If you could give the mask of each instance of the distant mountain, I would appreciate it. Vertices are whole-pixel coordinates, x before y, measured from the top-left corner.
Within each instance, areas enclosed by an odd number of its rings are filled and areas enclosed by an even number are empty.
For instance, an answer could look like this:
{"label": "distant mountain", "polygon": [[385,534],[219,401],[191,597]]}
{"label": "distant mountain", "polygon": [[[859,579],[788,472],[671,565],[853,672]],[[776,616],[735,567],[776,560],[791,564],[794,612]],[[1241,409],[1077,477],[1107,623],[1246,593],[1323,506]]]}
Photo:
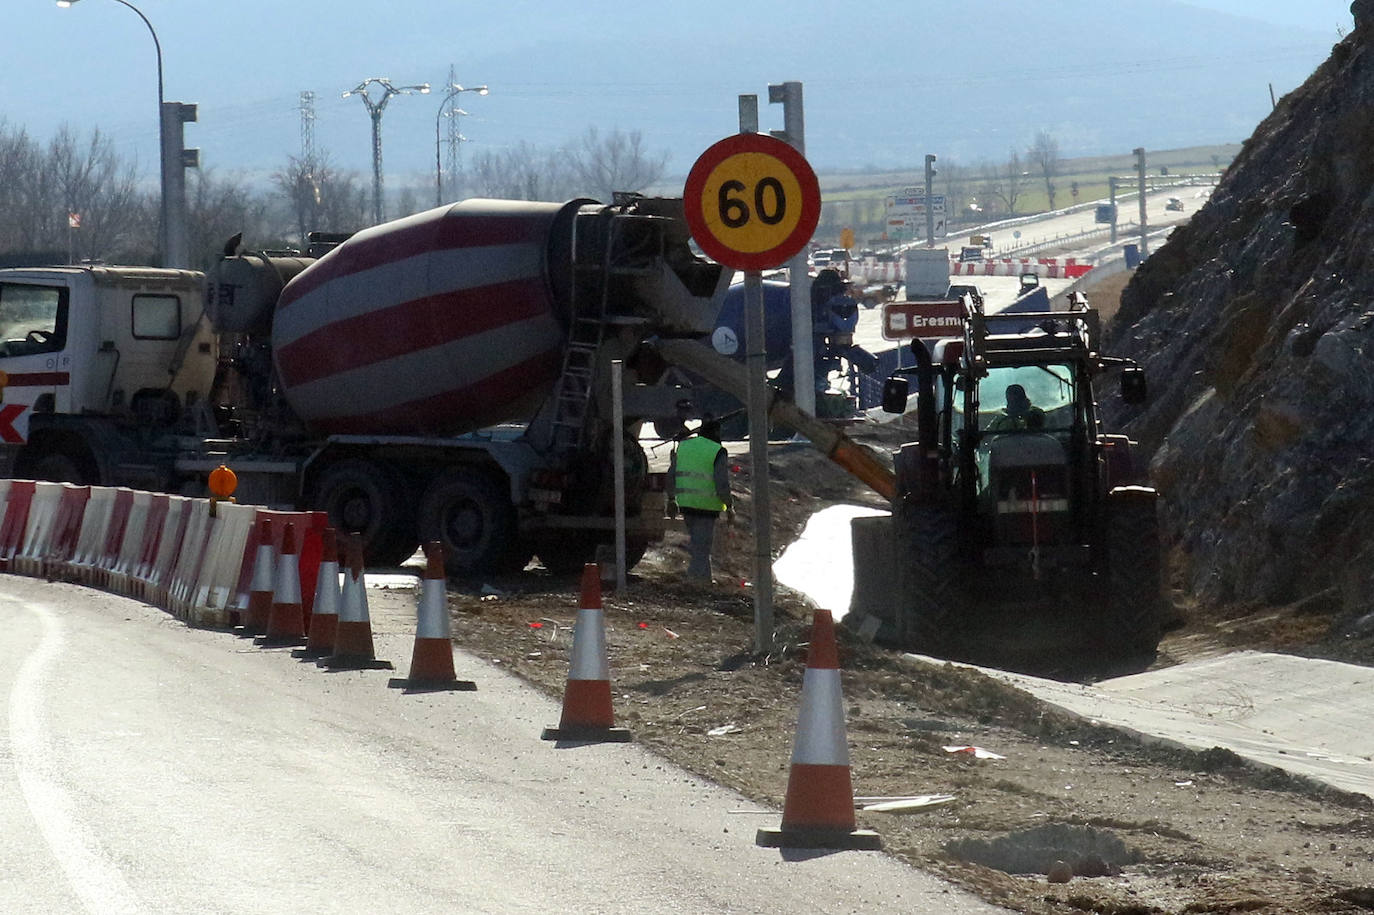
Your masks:
{"label": "distant mountain", "polygon": [[[682,172],[709,142],[736,129],[736,94],[758,92],[764,128],[781,126],[780,107],[767,105],[767,84],[793,78],[804,81],[808,156],[819,169],[905,167],[928,151],[966,164],[1025,150],[1039,129],[1055,135],[1065,156],[1239,141],[1270,111],[1270,83],[1279,96],[1301,84],[1339,36],[1284,28],[1165,0],[1145,4],[1120,0],[1064,0],[1015,14],[985,5],[913,4],[908,0],[880,0],[801,13],[795,3],[767,0],[748,4],[748,25],[740,25],[719,2],[654,7],[643,41],[598,47],[596,23],[625,13],[621,2],[590,0],[544,16],[534,36],[557,32],[560,40],[493,40],[464,67],[502,90],[482,126],[485,143],[529,142],[550,145],[581,132],[587,124],[642,130],[651,148],[671,150],[673,170]],[[550,92],[567,103],[549,107]]]}

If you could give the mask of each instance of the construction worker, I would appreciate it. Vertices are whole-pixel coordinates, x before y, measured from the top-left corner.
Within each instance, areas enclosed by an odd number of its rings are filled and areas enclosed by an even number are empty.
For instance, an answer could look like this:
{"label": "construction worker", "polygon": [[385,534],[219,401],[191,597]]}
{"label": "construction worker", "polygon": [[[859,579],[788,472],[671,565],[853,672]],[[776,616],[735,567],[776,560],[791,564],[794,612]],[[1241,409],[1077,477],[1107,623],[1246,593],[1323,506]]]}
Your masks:
{"label": "construction worker", "polygon": [[733,502],[729,487],[727,454],[721,443],[720,423],[708,418],[677,447],[670,461],[668,480],[668,514],[674,518],[681,510],[689,540],[689,564],[686,577],[708,583],[712,580],[711,554],[716,523],[722,510],[726,512],[728,521],[734,521]]}

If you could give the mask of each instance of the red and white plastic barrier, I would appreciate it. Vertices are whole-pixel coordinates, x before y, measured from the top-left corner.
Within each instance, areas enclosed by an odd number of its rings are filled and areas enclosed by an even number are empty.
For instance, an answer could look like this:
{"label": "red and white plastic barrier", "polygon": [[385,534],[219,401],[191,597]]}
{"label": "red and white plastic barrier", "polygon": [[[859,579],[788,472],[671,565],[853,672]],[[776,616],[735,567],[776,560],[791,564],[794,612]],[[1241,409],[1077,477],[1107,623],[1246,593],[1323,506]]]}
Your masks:
{"label": "red and white plastic barrier", "polygon": [[[1001,258],[966,262],[950,259],[949,276],[1018,276],[1024,273],[1034,272],[1045,278],[1078,278],[1093,268],[1092,263],[1081,263],[1075,258]],[[850,262],[849,274],[851,279],[871,284],[904,282],[905,258],[879,262],[874,257]]]}

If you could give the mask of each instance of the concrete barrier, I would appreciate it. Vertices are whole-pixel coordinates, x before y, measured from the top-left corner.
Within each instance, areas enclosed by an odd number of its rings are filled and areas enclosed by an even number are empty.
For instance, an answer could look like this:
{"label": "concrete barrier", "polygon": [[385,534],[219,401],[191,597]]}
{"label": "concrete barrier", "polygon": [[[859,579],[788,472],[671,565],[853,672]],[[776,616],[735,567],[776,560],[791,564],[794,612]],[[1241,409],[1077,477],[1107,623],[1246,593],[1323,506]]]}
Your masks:
{"label": "concrete barrier", "polygon": [[8,571],[12,559],[22,548],[31,505],[35,490],[34,481],[1,480],[0,487],[3,491],[4,509],[3,519],[0,523],[0,571]]}

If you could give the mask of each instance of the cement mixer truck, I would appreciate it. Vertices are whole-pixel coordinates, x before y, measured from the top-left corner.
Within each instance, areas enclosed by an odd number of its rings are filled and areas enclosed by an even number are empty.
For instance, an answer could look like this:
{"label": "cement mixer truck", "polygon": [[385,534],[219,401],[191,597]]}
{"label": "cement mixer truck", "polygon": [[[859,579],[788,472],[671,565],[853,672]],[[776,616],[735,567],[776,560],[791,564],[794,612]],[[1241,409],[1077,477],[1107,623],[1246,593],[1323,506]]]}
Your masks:
{"label": "cement mixer truck", "polygon": [[[680,201],[630,196],[610,206],[583,200],[560,203],[468,200],[339,237],[313,236],[310,250],[284,252],[242,250],[237,237],[226,245],[225,256],[210,274],[145,267],[75,266],[0,270],[0,471],[13,476],[204,495],[206,474],[226,462],[239,476],[238,500],[327,512],[337,528],[362,537],[369,563],[397,565],[427,539],[444,542],[450,573],[457,575],[521,568],[536,554],[548,569],[570,571],[590,559],[614,534],[614,454],[623,453],[629,559],[635,561],[664,529],[662,476],[651,473],[636,434],[642,420],[680,416],[684,391],[665,381],[666,353],[684,341],[707,352],[693,369],[709,375],[726,362],[724,381],[743,393],[742,381],[729,377],[728,361],[697,341],[710,332],[731,273],[694,255]],[[612,363],[622,365],[624,430],[620,436],[612,419]],[[815,433],[823,448],[837,450],[834,432],[821,428]]]}

